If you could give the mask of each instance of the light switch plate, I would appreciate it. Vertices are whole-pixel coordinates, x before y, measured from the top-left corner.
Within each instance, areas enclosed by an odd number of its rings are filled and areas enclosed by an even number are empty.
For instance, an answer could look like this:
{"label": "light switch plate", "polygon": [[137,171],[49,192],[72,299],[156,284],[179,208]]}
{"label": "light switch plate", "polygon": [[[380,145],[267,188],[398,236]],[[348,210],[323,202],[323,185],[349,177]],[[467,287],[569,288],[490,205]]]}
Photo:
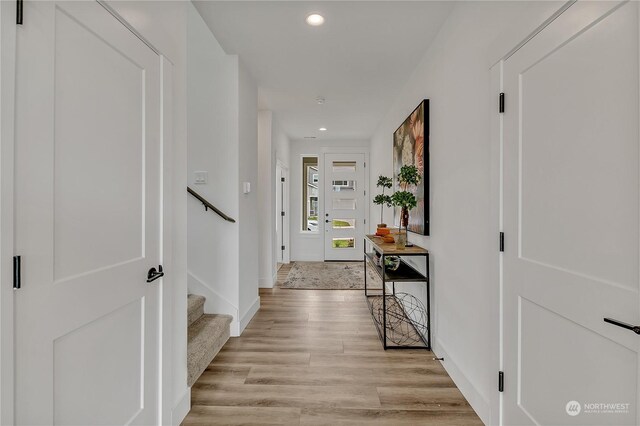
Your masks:
{"label": "light switch plate", "polygon": [[208,181],[208,172],[206,171],[197,171],[195,172],[194,173],[194,184],[206,184]]}
{"label": "light switch plate", "polygon": [[250,187],[250,182],[243,182],[243,193],[246,194],[250,193],[251,188]]}

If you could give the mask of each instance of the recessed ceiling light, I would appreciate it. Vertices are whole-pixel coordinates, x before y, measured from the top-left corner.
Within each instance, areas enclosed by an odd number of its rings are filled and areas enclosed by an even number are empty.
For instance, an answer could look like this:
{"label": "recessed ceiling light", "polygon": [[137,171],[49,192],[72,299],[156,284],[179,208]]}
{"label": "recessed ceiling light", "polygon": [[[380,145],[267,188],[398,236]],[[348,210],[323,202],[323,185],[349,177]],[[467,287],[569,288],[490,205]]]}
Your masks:
{"label": "recessed ceiling light", "polygon": [[319,128],[319,131],[323,131],[323,132],[327,130],[327,128],[323,127]]}
{"label": "recessed ceiling light", "polygon": [[314,26],[319,26],[323,24],[325,20],[323,16],[318,14],[312,14],[308,16],[307,15],[306,21],[309,25]]}

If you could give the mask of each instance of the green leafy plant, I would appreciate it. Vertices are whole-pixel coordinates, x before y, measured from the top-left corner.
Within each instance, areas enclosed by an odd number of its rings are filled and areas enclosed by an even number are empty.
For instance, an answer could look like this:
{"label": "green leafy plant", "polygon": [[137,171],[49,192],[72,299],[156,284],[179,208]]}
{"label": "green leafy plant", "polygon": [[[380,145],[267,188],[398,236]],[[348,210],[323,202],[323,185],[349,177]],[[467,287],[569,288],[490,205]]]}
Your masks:
{"label": "green leafy plant", "polygon": [[417,167],[412,165],[406,165],[401,167],[398,177],[398,182],[401,190],[396,192],[391,196],[393,205],[401,208],[400,231],[401,233],[403,225],[407,229],[408,221],[409,211],[417,206],[417,200],[414,194],[410,191],[411,187],[417,186],[420,182],[421,178],[419,175]]}
{"label": "green leafy plant", "polygon": [[399,191],[394,193],[391,197],[393,205],[410,210],[417,206],[417,200],[414,194],[408,191]]}
{"label": "green leafy plant", "polygon": [[381,214],[380,225],[386,226],[383,222],[383,214],[384,206],[391,207],[392,205],[392,201],[391,196],[385,194],[385,189],[391,189],[393,182],[391,178],[381,175],[380,175],[378,179],[377,186],[382,188],[382,194],[378,194],[373,200],[374,204],[381,206]]}
{"label": "green leafy plant", "polygon": [[420,183],[421,179],[419,175],[418,168],[413,165],[406,165],[402,166],[398,175],[398,181],[401,188],[405,191],[411,186],[416,186]]}

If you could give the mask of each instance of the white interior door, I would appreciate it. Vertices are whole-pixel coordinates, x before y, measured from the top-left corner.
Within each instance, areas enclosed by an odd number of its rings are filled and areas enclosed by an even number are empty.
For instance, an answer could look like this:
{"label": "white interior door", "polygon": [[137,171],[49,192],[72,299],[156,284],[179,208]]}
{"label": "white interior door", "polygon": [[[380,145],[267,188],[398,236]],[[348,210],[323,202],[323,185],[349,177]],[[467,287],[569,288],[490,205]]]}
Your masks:
{"label": "white interior door", "polygon": [[504,91],[507,97],[504,118],[504,225],[505,236],[503,313],[505,387],[503,397],[504,424],[528,424],[633,425],[638,423],[638,349],[640,335],[604,322],[605,316],[636,325],[640,324],[639,295],[639,93],[638,2],[577,2],[504,63]]}
{"label": "white interior door", "polygon": [[22,258],[22,287],[16,294],[16,418],[17,424],[151,424],[157,422],[158,402],[159,314],[158,281],[147,284],[147,271],[161,262],[161,253],[160,58],[97,2],[25,2],[24,6],[24,25],[18,29],[16,111],[16,251]]}
{"label": "white interior door", "polygon": [[284,226],[286,213],[283,194],[284,196],[285,175],[282,166],[278,163],[276,166],[276,209],[275,215],[276,219],[275,223],[276,235],[276,257],[277,263],[284,263],[284,249],[285,245],[284,240]]}
{"label": "white interior door", "polygon": [[325,216],[324,220],[325,240],[325,260],[362,260],[365,223],[365,154],[324,154],[324,204]]}

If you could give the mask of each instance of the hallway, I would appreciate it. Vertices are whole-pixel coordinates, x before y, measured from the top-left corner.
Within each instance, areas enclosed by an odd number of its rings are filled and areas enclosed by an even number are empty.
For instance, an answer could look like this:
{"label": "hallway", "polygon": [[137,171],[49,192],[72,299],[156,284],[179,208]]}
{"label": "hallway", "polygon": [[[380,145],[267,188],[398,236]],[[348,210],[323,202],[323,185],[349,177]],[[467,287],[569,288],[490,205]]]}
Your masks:
{"label": "hallway", "polygon": [[431,352],[415,350],[409,351],[383,350],[361,291],[290,290],[277,288],[260,290],[261,308],[240,338],[231,338],[192,388],[192,408],[183,425],[226,424],[299,424],[304,425],[327,424],[364,424],[413,425],[417,424],[460,425],[483,424],[438,361],[434,361]]}

